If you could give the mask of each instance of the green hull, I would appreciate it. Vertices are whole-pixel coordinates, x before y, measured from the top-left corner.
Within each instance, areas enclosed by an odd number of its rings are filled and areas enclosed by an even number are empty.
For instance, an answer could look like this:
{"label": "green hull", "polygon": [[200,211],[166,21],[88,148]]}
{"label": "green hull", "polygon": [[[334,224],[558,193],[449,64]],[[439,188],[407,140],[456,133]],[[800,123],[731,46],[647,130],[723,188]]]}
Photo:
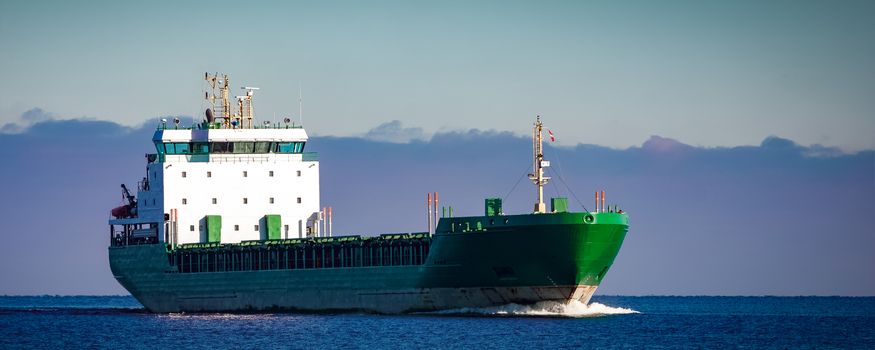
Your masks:
{"label": "green hull", "polygon": [[248,271],[181,273],[169,260],[167,247],[162,244],[115,246],[109,248],[110,265],[115,278],[149,310],[155,312],[217,312],[287,310],[319,311],[332,310],[354,310],[384,313],[392,313],[489,306],[510,303],[529,304],[549,300],[567,302],[576,300],[587,303],[613,262],[628,231],[628,218],[625,214],[607,213],[556,213],[525,215],[441,218],[424,263],[418,265],[288,269]]}

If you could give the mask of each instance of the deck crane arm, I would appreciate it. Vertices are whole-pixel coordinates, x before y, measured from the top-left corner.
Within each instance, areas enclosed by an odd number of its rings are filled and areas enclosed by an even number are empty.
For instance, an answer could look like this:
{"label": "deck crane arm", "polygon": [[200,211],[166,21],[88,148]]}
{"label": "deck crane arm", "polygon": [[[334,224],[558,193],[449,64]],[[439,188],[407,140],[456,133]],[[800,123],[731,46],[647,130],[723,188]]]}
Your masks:
{"label": "deck crane arm", "polygon": [[126,186],[125,184],[121,184],[121,187],[123,192],[123,196],[128,202],[128,203],[131,207],[135,207],[136,206],[136,202],[135,198],[130,192]]}

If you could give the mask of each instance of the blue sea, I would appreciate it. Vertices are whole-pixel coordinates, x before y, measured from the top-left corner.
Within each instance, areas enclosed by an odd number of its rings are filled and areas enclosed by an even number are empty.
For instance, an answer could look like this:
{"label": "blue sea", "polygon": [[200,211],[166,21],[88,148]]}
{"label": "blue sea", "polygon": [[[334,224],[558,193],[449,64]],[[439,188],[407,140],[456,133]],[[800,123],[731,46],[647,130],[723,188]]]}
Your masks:
{"label": "blue sea", "polygon": [[436,349],[625,348],[764,348],[792,349],[807,348],[875,349],[875,297],[648,297],[596,296],[589,305],[540,304],[533,306],[508,305],[489,308],[452,310],[435,313],[405,315],[335,314],[150,314],[130,296],[2,296],[0,300],[0,349],[63,348],[231,348],[254,349],[281,348],[306,349],[337,348],[399,349],[420,348]]}

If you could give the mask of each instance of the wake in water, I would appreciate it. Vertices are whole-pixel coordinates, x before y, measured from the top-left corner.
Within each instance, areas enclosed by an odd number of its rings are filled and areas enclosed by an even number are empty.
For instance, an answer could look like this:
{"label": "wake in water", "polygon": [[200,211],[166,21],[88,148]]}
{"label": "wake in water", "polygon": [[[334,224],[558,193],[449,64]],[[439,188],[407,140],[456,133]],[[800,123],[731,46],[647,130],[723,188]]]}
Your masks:
{"label": "wake in water", "polygon": [[567,304],[555,301],[544,301],[531,305],[508,304],[499,306],[478,308],[464,308],[438,311],[427,314],[450,315],[485,315],[508,316],[528,316],[551,317],[566,317],[575,318],[598,317],[610,315],[631,314],[640,313],[629,308],[613,307],[598,303],[585,304],[576,300]]}

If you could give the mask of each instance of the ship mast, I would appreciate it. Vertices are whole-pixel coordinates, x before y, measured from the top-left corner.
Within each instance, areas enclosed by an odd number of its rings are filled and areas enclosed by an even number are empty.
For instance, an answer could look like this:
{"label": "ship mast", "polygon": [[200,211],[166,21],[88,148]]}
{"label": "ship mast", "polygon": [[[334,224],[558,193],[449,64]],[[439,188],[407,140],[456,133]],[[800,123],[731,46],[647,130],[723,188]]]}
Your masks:
{"label": "ship mast", "polygon": [[[205,79],[209,84],[211,88],[211,93],[207,92],[205,96],[211,105],[212,113],[215,113],[217,109],[221,108],[221,115],[214,116],[218,119],[222,119],[224,126],[228,127],[232,118],[230,101],[229,96],[229,78],[227,74],[221,76],[217,73],[213,75],[209,75],[209,73],[205,73]],[[221,100],[221,105],[216,101]]]}
{"label": "ship mast", "polygon": [[540,119],[538,115],[533,128],[533,173],[527,175],[531,179],[537,188],[538,196],[534,209],[534,213],[546,213],[546,206],[543,199],[543,186],[549,181],[549,177],[544,177],[544,168],[549,166],[549,161],[543,160],[542,137],[542,131],[543,125]]}

